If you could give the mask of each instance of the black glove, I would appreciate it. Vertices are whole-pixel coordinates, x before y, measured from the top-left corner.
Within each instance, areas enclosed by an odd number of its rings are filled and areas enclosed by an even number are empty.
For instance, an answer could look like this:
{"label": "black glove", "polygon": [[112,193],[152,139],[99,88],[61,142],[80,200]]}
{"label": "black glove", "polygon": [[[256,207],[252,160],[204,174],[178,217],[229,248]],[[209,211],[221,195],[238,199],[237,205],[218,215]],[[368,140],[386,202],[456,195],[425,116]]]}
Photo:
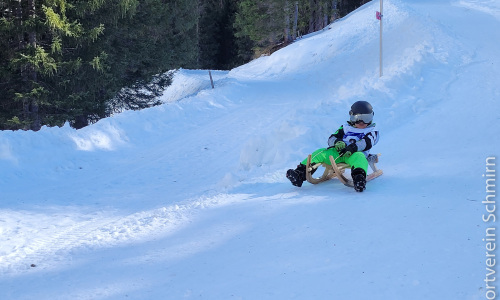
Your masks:
{"label": "black glove", "polygon": [[358,147],[357,147],[356,143],[354,143],[347,145],[345,148],[340,151],[339,152],[340,156],[342,156],[346,158],[350,157],[352,154],[358,151]]}

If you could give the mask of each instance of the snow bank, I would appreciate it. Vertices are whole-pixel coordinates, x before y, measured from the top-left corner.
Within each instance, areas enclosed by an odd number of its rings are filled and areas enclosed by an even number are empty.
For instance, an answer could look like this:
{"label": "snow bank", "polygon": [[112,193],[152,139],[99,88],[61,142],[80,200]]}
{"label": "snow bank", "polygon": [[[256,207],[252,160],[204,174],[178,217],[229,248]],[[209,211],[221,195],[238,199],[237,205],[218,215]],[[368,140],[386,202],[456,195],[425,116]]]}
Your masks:
{"label": "snow bank", "polygon": [[[212,71],[216,89],[211,88],[207,70],[179,70],[162,98],[163,105],[144,110],[124,112],[82,129],[44,127],[40,132],[0,132],[0,263],[2,299],[176,299],[187,298],[224,299],[477,299],[484,297],[485,251],[483,213],[485,158],[498,155],[500,77],[498,0],[416,1],[384,0],[384,76],[379,78],[377,3],[371,2],[320,32],[308,36],[277,52],[230,71]],[[326,145],[327,138],[345,121],[351,103],[364,99],[373,104],[381,141],[372,151],[382,153],[379,165],[385,174],[369,184],[365,193],[357,193],[334,180],[315,186],[305,183],[301,189],[291,186],[283,174],[313,151]]]}

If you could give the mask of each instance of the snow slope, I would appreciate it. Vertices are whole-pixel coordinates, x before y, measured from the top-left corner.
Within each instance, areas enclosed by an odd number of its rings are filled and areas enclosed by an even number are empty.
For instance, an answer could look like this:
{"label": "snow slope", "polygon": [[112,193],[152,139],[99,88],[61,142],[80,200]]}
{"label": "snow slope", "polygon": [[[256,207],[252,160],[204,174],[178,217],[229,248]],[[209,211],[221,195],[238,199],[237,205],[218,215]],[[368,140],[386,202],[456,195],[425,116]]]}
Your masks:
{"label": "snow slope", "polygon": [[[180,70],[164,98],[164,105],[137,112],[125,112],[78,131],[69,128],[44,128],[38,132],[0,132],[0,299],[420,299],[483,299],[488,290],[485,284],[485,229],[496,224],[483,222],[485,191],[485,159],[499,154],[500,88],[500,2],[492,0],[385,0],[384,5],[384,77],[378,78],[378,22],[374,17],[380,3],[372,1],[321,32],[306,37],[268,57],[263,57],[233,70],[213,72],[216,88],[211,89],[207,70]],[[379,165],[385,175],[368,184],[367,190],[359,194],[335,181],[314,186],[306,183],[300,188],[292,187],[283,174],[316,148],[325,146],[327,138],[346,118],[351,103],[362,99],[372,103],[382,139],[372,151],[382,153]]]}

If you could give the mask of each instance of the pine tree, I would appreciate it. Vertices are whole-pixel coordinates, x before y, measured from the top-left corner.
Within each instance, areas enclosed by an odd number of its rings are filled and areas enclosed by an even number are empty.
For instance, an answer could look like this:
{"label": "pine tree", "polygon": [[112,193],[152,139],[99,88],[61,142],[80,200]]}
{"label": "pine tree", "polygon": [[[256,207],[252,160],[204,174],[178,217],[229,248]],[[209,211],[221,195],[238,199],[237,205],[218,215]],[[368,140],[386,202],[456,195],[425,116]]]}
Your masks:
{"label": "pine tree", "polygon": [[140,0],[9,0],[0,2],[0,129],[30,129],[37,130],[43,125],[61,125],[68,121],[77,129],[124,109],[140,109],[158,104],[157,97],[170,82],[173,68],[222,68],[229,69],[262,54],[268,54],[288,44],[301,35],[321,29],[330,22],[366,2],[365,0]]}
{"label": "pine tree", "polygon": [[242,0],[238,6],[238,11],[235,19],[236,37],[241,38],[246,38],[252,41],[253,45],[253,50],[256,57],[269,51],[269,47],[278,44],[283,38],[283,31],[284,25],[279,21],[274,20],[284,20],[284,12],[282,12],[284,7],[282,0],[275,0],[271,1],[261,0],[254,1],[248,0]]}
{"label": "pine tree", "polygon": [[262,54],[268,54],[284,46],[293,41],[297,36],[323,29],[333,18],[336,11],[337,0],[261,0],[257,1],[243,0],[239,2],[239,4],[234,26],[237,30],[236,35],[239,38],[247,38],[252,42],[253,46],[254,56],[258,56]]}
{"label": "pine tree", "polygon": [[44,35],[38,35],[39,29],[44,27],[42,5],[39,1],[31,0],[23,1],[16,1],[2,2],[2,9],[0,17],[0,28],[2,39],[2,56],[7,59],[2,59],[0,75],[0,92],[7,97],[2,99],[0,117],[0,121],[16,128],[24,128],[38,130],[42,125],[40,110],[46,100],[47,92],[40,79],[41,76],[51,76],[57,67],[53,58],[49,55],[44,47]]}
{"label": "pine tree", "polygon": [[180,68],[197,68],[198,52],[198,37],[197,28],[198,16],[194,1],[173,1],[167,4],[160,0],[146,0],[141,2],[133,19],[122,19],[110,35],[106,37],[105,44],[111,46],[108,50],[113,56],[109,59],[114,67],[112,71],[115,78],[122,78],[116,84],[117,91],[107,105],[107,114],[123,111],[125,109],[141,109],[160,104],[158,98],[165,87],[169,85],[173,74],[170,70]]}
{"label": "pine tree", "polygon": [[89,26],[82,25],[81,18],[95,12],[106,4],[112,3],[119,7],[116,14],[127,12],[133,3],[129,0],[117,1],[91,1],[87,2],[59,0],[17,0],[6,3],[2,2],[2,14],[0,20],[0,35],[3,37],[0,48],[7,59],[2,62],[0,74],[0,88],[4,95],[0,109],[0,129],[27,129],[38,130],[43,125],[62,125],[65,121],[74,117],[85,108],[90,106],[94,111],[102,106],[98,100],[93,103],[84,102],[85,95],[96,98],[96,89],[89,88],[87,79],[96,78],[103,71],[106,54],[102,52],[89,56],[89,47],[104,31],[103,25]]}
{"label": "pine tree", "polygon": [[[156,76],[172,69],[183,67],[195,67],[198,56],[196,25],[199,17],[195,8],[198,3],[188,0],[174,0],[166,2],[161,0],[93,0],[89,1],[73,0],[13,0],[0,3],[0,48],[2,59],[0,63],[0,91],[4,96],[0,101],[0,129],[39,129],[41,125],[61,125],[68,120],[76,129],[107,116],[114,111],[115,98],[124,87],[140,89],[145,86],[156,91],[160,84],[168,84],[164,76]],[[157,86],[153,88],[147,84],[153,79]],[[136,105],[129,102],[129,107],[142,107],[144,103]]]}
{"label": "pine tree", "polygon": [[238,65],[237,55],[238,51],[238,43],[237,45],[233,26],[235,14],[237,7],[237,1],[232,0],[201,0],[198,7],[200,16],[198,28],[199,36],[199,58],[198,67],[206,69],[229,69]]}
{"label": "pine tree", "polygon": [[[196,12],[196,2],[188,0],[174,0],[166,2],[162,0],[146,0],[138,2],[129,2],[128,9],[116,15],[117,7],[110,6],[100,10],[85,19],[85,24],[94,25],[103,24],[106,29],[102,37],[97,40],[92,47],[85,51],[86,58],[95,58],[93,68],[100,71],[95,78],[84,78],[80,79],[88,84],[85,89],[95,91],[93,95],[84,94],[86,106],[81,109],[81,122],[73,125],[77,128],[86,125],[83,121],[94,122],[115,112],[125,109],[139,109],[159,104],[153,97],[150,92],[141,93],[140,90],[158,92],[169,84],[169,75],[161,75],[169,70],[182,67],[189,68],[194,68],[198,57],[196,24],[199,18]],[[95,97],[95,102],[88,101],[89,97]],[[149,84],[154,81],[154,87]]]}

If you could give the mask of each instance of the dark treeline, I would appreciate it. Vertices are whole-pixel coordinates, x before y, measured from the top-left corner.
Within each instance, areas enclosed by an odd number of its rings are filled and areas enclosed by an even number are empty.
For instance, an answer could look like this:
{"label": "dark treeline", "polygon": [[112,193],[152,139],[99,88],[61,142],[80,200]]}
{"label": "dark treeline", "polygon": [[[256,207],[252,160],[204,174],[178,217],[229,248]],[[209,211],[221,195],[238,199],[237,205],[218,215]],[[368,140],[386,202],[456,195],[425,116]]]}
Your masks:
{"label": "dark treeline", "polygon": [[76,128],[81,128],[113,113],[129,109],[141,109],[159,104],[158,97],[171,81],[173,70],[180,68],[231,69],[263,54],[269,54],[291,42],[301,35],[319,30],[336,19],[343,16],[368,1],[362,0],[139,0],[1,0],[0,8],[0,130],[12,129],[39,130],[43,125],[60,126],[67,122]]}

